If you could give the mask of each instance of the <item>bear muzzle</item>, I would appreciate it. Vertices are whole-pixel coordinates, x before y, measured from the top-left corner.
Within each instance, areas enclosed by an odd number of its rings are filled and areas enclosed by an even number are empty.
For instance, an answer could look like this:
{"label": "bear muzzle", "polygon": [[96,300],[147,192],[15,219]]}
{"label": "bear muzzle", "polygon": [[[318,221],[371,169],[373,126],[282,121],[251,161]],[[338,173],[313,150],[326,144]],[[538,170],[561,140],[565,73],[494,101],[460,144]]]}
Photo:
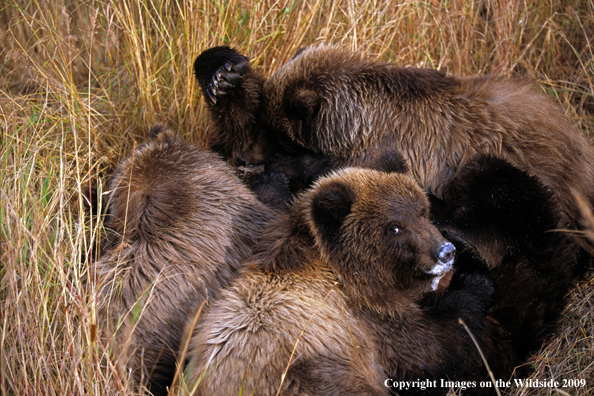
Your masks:
{"label": "bear muzzle", "polygon": [[431,274],[436,276],[433,280],[432,278],[431,287],[432,290],[436,290],[438,286],[439,282],[444,275],[452,268],[455,257],[456,251],[455,246],[449,242],[445,242],[439,249],[437,256],[439,262],[431,270],[426,273]]}

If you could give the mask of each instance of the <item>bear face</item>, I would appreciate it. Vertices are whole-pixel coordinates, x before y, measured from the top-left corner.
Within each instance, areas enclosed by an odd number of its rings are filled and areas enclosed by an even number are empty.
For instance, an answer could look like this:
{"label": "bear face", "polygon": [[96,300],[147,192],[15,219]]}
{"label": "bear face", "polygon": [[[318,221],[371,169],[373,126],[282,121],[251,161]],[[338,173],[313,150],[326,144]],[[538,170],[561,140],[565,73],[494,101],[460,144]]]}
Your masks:
{"label": "bear face", "polygon": [[[484,374],[477,348],[458,320],[463,318],[490,359],[507,354],[505,347],[493,348],[485,320],[493,289],[487,278],[480,274],[455,274],[449,288],[442,292],[432,291],[432,283],[453,260],[453,250],[427,219],[427,200],[417,184],[405,175],[351,168],[335,172],[319,180],[295,202],[286,216],[280,216],[271,223],[246,270],[225,290],[196,330],[190,344],[190,359],[186,372],[186,386],[198,395],[235,394],[239,392],[261,394],[364,394],[389,394],[385,384],[386,374],[395,380],[450,378],[469,381]],[[436,394],[445,394],[448,389],[439,389]]]}
{"label": "bear face", "polygon": [[215,300],[223,287],[236,277],[242,265],[248,258],[271,213],[237,178],[228,164],[213,153],[193,147],[162,126],[151,128],[151,139],[139,147],[126,159],[120,163],[110,183],[109,212],[105,222],[108,237],[100,259],[96,264],[99,327],[103,339],[111,342],[125,378],[131,373],[134,384],[147,386],[154,395],[166,395],[175,373],[179,347],[187,324],[194,320],[203,302]]}
{"label": "bear face", "polygon": [[454,245],[447,241],[429,220],[429,208],[426,196],[412,179],[402,174],[394,173],[378,173],[370,170],[352,169],[346,172],[339,172],[316,185],[317,194],[310,194],[307,203],[308,220],[322,255],[338,275],[347,291],[361,289],[361,283],[365,283],[367,305],[376,306],[388,302],[397,302],[405,291],[410,291],[412,296],[435,289],[441,277],[451,269],[455,255]]}

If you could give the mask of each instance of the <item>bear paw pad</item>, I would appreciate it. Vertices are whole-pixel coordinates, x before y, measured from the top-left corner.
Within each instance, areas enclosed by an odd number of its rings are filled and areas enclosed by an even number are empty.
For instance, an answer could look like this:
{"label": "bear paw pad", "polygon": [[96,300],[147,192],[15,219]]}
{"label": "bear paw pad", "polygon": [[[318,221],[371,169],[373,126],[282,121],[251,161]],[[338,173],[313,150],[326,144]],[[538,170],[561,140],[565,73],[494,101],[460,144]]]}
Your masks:
{"label": "bear paw pad", "polygon": [[206,90],[206,96],[211,105],[216,105],[217,101],[221,99],[229,93],[234,88],[241,83],[243,76],[249,68],[249,60],[243,60],[235,64],[230,61],[228,61],[215,72]]}

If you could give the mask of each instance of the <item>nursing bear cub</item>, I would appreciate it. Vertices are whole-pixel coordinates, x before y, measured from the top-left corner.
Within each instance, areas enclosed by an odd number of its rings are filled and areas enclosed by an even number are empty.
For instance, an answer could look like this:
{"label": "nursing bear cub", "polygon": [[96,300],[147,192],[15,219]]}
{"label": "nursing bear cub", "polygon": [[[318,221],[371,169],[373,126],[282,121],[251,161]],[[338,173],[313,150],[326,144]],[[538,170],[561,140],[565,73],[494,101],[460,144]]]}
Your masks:
{"label": "nursing bear cub", "polygon": [[[459,319],[467,325],[488,359],[495,360],[509,355],[508,344],[494,345],[490,333],[494,323],[486,318],[494,290],[488,278],[477,271],[455,272],[446,290],[437,290],[439,280],[451,270],[456,250],[431,223],[427,198],[416,182],[402,174],[358,168],[347,168],[323,177],[298,198],[287,214],[273,221],[243,274],[226,289],[194,333],[190,347],[190,360],[186,371],[185,386],[195,395],[232,395],[237,394],[282,395],[362,395],[390,394],[386,379],[414,381],[418,379],[464,381],[487,378],[479,352]],[[445,394],[447,389],[435,388],[423,394]]]}
{"label": "nursing bear cub", "polygon": [[286,177],[284,187],[294,193],[331,169],[347,165],[360,165],[386,147],[400,153],[408,164],[413,176],[425,191],[441,198],[444,190],[459,169],[475,155],[489,155],[499,157],[531,175],[536,176],[556,195],[560,206],[568,215],[573,227],[579,226],[580,215],[573,193],[579,193],[590,202],[594,202],[594,151],[590,144],[565,117],[557,104],[536,92],[530,83],[519,78],[485,77],[455,77],[436,70],[407,68],[365,59],[359,55],[336,47],[318,46],[303,49],[266,79],[250,67],[248,58],[227,47],[217,47],[206,50],[195,60],[194,69],[210,110],[215,128],[210,145],[235,164],[257,165],[266,163],[269,171]]}
{"label": "nursing bear cub", "polygon": [[[105,223],[108,233],[100,261],[96,263],[99,329],[103,339],[109,339],[125,379],[130,371],[135,384],[146,385],[154,395],[166,395],[178,364],[180,344],[187,324],[191,324],[204,300],[214,301],[226,285],[238,275],[241,264],[247,259],[271,213],[240,181],[229,166],[216,155],[187,144],[172,132],[161,126],[151,128],[151,139],[139,147],[119,165],[110,184],[109,213]],[[203,306],[202,316],[208,309]]]}

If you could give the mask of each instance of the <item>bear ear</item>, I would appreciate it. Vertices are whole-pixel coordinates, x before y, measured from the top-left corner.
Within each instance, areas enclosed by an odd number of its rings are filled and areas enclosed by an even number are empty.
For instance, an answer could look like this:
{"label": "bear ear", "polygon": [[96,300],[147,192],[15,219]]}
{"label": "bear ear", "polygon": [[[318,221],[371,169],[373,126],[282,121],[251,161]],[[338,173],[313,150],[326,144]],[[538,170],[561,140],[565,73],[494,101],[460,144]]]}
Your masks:
{"label": "bear ear", "polygon": [[290,61],[293,60],[303,53],[308,47],[302,47],[300,48],[299,48],[290,60]]}
{"label": "bear ear", "polygon": [[351,187],[344,183],[338,182],[326,184],[318,188],[311,201],[311,217],[316,236],[320,237],[322,242],[331,246],[335,246],[343,223],[345,218],[350,212],[355,199],[355,193]]}
{"label": "bear ear", "polygon": [[149,137],[150,139],[154,139],[158,138],[162,136],[164,132],[166,132],[169,130],[167,126],[163,124],[159,123],[157,123],[152,125],[149,131]]}
{"label": "bear ear", "polygon": [[380,151],[379,153],[375,153],[371,158],[361,164],[363,167],[385,172],[388,173],[398,173],[405,174],[409,172],[409,167],[399,152],[387,148]]}
{"label": "bear ear", "polygon": [[315,127],[315,122],[321,107],[321,98],[318,93],[309,88],[300,87],[294,90],[288,90],[285,99],[284,106],[285,112],[292,124],[292,130],[289,134],[290,138],[297,141],[301,145],[309,149],[319,148],[323,144],[320,140],[319,133]]}
{"label": "bear ear", "polygon": [[320,96],[314,90],[303,88],[298,90],[288,97],[286,111],[296,117],[307,122],[315,118],[319,110],[321,102]]}

